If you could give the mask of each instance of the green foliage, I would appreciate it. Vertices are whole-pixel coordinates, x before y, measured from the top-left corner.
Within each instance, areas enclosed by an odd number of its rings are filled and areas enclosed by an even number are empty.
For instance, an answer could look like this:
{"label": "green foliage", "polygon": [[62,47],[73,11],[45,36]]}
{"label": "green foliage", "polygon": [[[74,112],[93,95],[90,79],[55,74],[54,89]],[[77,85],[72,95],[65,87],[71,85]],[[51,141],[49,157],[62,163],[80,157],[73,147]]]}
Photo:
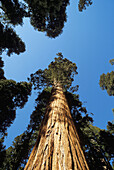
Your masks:
{"label": "green foliage", "polygon": [[[61,34],[63,30],[64,24],[67,20],[66,10],[68,5],[69,5],[69,0],[34,0],[23,0],[28,4],[29,10],[30,15],[31,23],[35,29],[36,29],[39,31],[46,32],[46,35],[52,38],[54,38]],[[88,6],[92,4],[92,1],[90,0],[79,0],[79,4],[78,5],[79,11],[82,11],[84,8],[85,10],[87,5]]]}
{"label": "green foliage", "polygon": [[23,108],[25,104],[28,100],[28,97],[31,93],[32,87],[31,89],[32,85],[31,83],[23,82],[16,83],[16,81],[12,80],[7,80],[4,76],[3,66],[4,64],[0,56],[0,72],[2,73],[0,79],[0,133],[6,133],[4,132],[8,129],[6,128],[9,127],[15,118],[16,116],[16,108],[18,107]]}
{"label": "green foliage", "polygon": [[114,65],[114,59],[111,59],[110,61],[109,59],[109,63],[112,65]]}
{"label": "green foliage", "polygon": [[7,51],[7,55],[9,56],[13,53],[20,54],[20,53],[25,51],[25,45],[24,43],[19,37],[16,33],[13,28],[14,26],[19,24],[22,25],[23,21],[23,17],[27,15],[27,12],[25,10],[25,5],[22,5],[24,4],[18,2],[18,0],[1,0],[0,3],[0,36],[0,55],[5,51]]}
{"label": "green foliage", "polygon": [[42,87],[47,87],[55,85],[55,86],[59,84],[59,85],[63,87],[64,90],[66,90],[70,88],[72,84],[72,83],[74,80],[74,75],[77,74],[77,68],[75,63],[73,63],[67,59],[63,57],[61,53],[57,53],[58,57],[57,59],[56,57],[54,63],[53,61],[49,64],[48,69],[43,70],[39,69],[38,71],[33,74],[31,74],[31,76],[29,80],[32,82],[35,88],[36,89],[40,89]]}
{"label": "green foliage", "polygon": [[109,132],[113,135],[114,135],[114,124],[110,122],[108,122],[107,128]]}
{"label": "green foliage", "polygon": [[16,116],[16,108],[18,107],[22,108],[28,100],[28,95],[30,95],[31,89],[31,84],[26,82],[24,82],[16,83],[15,81],[11,80],[2,80],[4,79],[0,80],[0,132],[4,132],[3,133],[6,131],[7,127],[9,127],[15,118]]}
{"label": "green foliage", "polygon": [[111,131],[101,130],[100,128],[90,125],[88,127],[86,126],[83,130],[81,127],[81,138],[84,144],[85,144],[84,149],[86,153],[86,158],[88,162],[89,168],[92,169],[96,169],[100,170],[109,169],[111,170],[112,168],[109,161],[114,157],[114,150],[113,146],[114,140],[114,136],[109,132]]}
{"label": "green foliage", "polygon": [[[20,54],[20,53],[25,51],[25,45],[24,43],[19,37],[14,30],[14,26],[19,24],[22,25],[23,23],[23,18],[26,17],[30,17],[30,21],[34,28],[38,30],[39,31],[46,32],[47,36],[54,38],[61,34],[63,30],[64,24],[67,20],[66,9],[69,3],[69,0],[31,0],[25,0],[19,3],[19,0],[1,0],[0,3],[0,51],[0,55],[5,51],[7,50],[7,55],[9,56],[13,53]],[[79,9],[79,11],[81,11],[87,8],[85,7],[92,4],[91,0],[80,0],[78,5]],[[24,1],[25,1],[28,6],[28,8],[25,4]]]}
{"label": "green foliage", "polygon": [[67,19],[66,14],[66,8],[69,3],[69,0],[36,0],[25,0],[25,1],[28,5],[30,13],[31,25],[32,23],[33,27],[39,31],[46,32],[48,37],[54,38],[58,36],[58,35],[62,33],[62,30],[64,26],[64,21],[65,23]]}
{"label": "green foliage", "polygon": [[0,0],[1,9],[2,11],[1,13],[3,20],[4,18],[4,22],[12,23],[14,25],[21,24],[22,26],[23,21],[23,17],[27,15],[27,12],[25,10],[25,5],[21,2],[20,2],[17,0],[6,0],[8,1],[4,0]]}
{"label": "green foliage", "polygon": [[[15,145],[16,150],[17,148],[17,152],[16,154],[12,147],[10,147],[6,152],[4,144],[4,139],[7,134],[5,133],[7,129],[13,122],[16,116],[16,108],[18,107],[22,108],[28,100],[28,97],[31,93],[32,84],[31,83],[23,82],[16,83],[16,82],[12,80],[8,80],[4,77],[4,73],[3,68],[4,64],[0,56],[0,74],[1,72],[0,79],[0,137],[1,135],[0,142],[0,169],[11,169],[12,170],[12,162],[14,163],[15,161],[15,166],[14,169],[18,169],[16,168],[15,168],[17,165],[16,166],[16,161],[19,163],[20,159],[23,159],[21,158],[16,160],[15,155],[17,154],[17,156],[21,154],[20,153],[18,149],[19,146]],[[9,158],[13,153],[13,160],[10,159],[12,158]],[[21,138],[21,142],[23,142],[23,138]],[[7,164],[7,168],[6,167]],[[18,143],[19,145],[19,142]],[[25,145],[24,146],[25,148]],[[27,145],[26,146],[27,148]]]}
{"label": "green foliage", "polygon": [[79,0],[78,8],[80,12],[81,11],[82,11],[86,9],[86,7],[89,7],[87,6],[92,5],[92,0]]}
{"label": "green foliage", "polygon": [[19,170],[24,169],[25,166],[27,162],[27,160],[29,157],[31,150],[35,144],[38,133],[36,130],[34,133],[33,133],[26,130],[24,133],[19,136],[17,136],[14,140],[13,144],[6,150],[6,155],[3,162],[0,167],[0,170],[6,169],[10,170],[14,169],[17,170],[17,169]]}
{"label": "green foliage", "polygon": [[3,71],[4,61],[3,63],[1,56],[0,58],[0,81],[2,79],[6,79],[4,76],[4,69]]}
{"label": "green foliage", "polygon": [[19,55],[20,53],[25,51],[25,45],[24,43],[19,37],[16,33],[11,27],[5,26],[4,25],[0,23],[0,55],[5,51],[7,51],[7,55],[9,56],[13,53],[15,53]]}
{"label": "green foliage", "polygon": [[103,73],[100,77],[100,79],[99,83],[102,90],[107,90],[108,95],[110,96],[114,96],[114,71],[111,72],[106,74]]}
{"label": "green foliage", "polygon": [[0,168],[1,168],[5,160],[6,154],[6,152],[5,147],[3,143],[4,143],[4,137],[7,135],[5,134],[4,136],[0,138]]}

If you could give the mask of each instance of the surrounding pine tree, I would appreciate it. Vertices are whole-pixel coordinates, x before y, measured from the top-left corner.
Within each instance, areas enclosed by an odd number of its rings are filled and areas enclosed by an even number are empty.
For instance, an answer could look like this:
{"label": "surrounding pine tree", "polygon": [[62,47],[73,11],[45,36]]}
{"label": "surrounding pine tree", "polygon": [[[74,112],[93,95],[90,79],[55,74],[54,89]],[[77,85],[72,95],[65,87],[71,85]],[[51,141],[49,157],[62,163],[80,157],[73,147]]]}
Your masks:
{"label": "surrounding pine tree", "polygon": [[114,59],[111,59],[110,61],[109,59],[109,63],[112,65],[114,65]]}
{"label": "surrounding pine tree", "polygon": [[9,56],[13,53],[20,54],[20,53],[25,51],[25,45],[24,43],[19,37],[14,30],[14,26],[19,24],[21,25],[23,24],[23,20],[24,16],[27,16],[27,12],[25,10],[25,5],[20,2],[17,0],[0,0],[0,33],[0,55],[5,51],[7,51],[7,55]]}
{"label": "surrounding pine tree", "polygon": [[[109,74],[109,72],[106,74],[103,73],[100,77],[100,79],[99,84],[102,90],[107,90],[108,95],[110,96],[114,96],[114,71],[110,72]],[[109,61],[112,66],[114,63],[114,59],[112,59]]]}
{"label": "surrounding pine tree", "polygon": [[9,80],[5,78],[3,68],[4,64],[0,56],[0,159],[0,168],[2,165],[3,161],[5,158],[6,153],[4,144],[3,144],[5,136],[7,135],[6,133],[7,129],[13,122],[16,117],[16,108],[18,107],[23,108],[25,104],[28,100],[28,97],[31,93],[31,83],[23,82],[15,83],[17,82],[13,80]]}
{"label": "surrounding pine tree", "polygon": [[[25,45],[23,41],[19,37],[14,30],[14,27],[19,24],[20,25],[24,24],[23,23],[23,18],[26,17],[30,17],[31,23],[35,29],[39,31],[46,32],[47,36],[54,38],[61,34],[63,30],[64,24],[67,20],[66,9],[69,3],[69,0],[57,0],[51,1],[45,0],[34,0],[32,1],[28,0],[24,0],[20,2],[18,1],[20,0],[0,0],[0,55],[5,51],[6,51],[8,56],[9,56],[13,53],[20,54],[20,53],[25,51]],[[79,11],[81,11],[87,8],[85,7],[92,4],[91,0],[80,0],[79,3]],[[25,4],[26,1],[26,6]]]}
{"label": "surrounding pine tree", "polygon": [[67,19],[66,12],[66,8],[69,3],[69,0],[57,0],[51,1],[45,0],[32,0],[34,1],[29,0],[25,0],[25,1],[28,5],[30,13],[31,25],[32,23],[33,27],[39,31],[46,32],[48,37],[54,38],[61,34],[64,26],[64,21],[65,23]]}
{"label": "surrounding pine tree", "polygon": [[[99,84],[102,90],[107,90],[108,95],[110,96],[114,96],[114,71],[111,72],[106,74],[103,73],[100,77],[100,79]],[[109,60],[109,63],[112,65],[114,65],[114,59]],[[114,107],[112,110],[114,116]],[[113,122],[114,124],[114,119]]]}
{"label": "surrounding pine tree", "polygon": [[[28,4],[30,15],[31,23],[35,29],[36,29],[39,31],[46,32],[46,35],[52,38],[54,38],[61,34],[63,30],[64,24],[67,20],[67,16],[66,11],[68,4],[69,6],[70,1],[68,0],[52,0],[54,1],[48,0],[23,0]],[[78,3],[79,11],[81,11],[84,9],[86,9],[86,7],[92,4],[91,0],[79,0],[79,5]]]}
{"label": "surrounding pine tree", "polygon": [[108,95],[110,96],[114,96],[114,71],[111,72],[106,74],[103,73],[100,77],[100,82],[99,83],[102,90],[107,90]]}
{"label": "surrounding pine tree", "polygon": [[80,12],[81,11],[85,10],[87,6],[92,5],[92,0],[79,0],[78,8]]}
{"label": "surrounding pine tree", "polygon": [[23,82],[15,83],[17,82],[13,80],[9,80],[5,78],[3,68],[4,65],[2,60],[0,56],[0,71],[1,75],[0,80],[0,133],[5,133],[7,129],[7,127],[9,127],[14,120],[16,116],[16,108],[18,107],[22,108],[28,100],[28,97],[31,93],[31,83]]}

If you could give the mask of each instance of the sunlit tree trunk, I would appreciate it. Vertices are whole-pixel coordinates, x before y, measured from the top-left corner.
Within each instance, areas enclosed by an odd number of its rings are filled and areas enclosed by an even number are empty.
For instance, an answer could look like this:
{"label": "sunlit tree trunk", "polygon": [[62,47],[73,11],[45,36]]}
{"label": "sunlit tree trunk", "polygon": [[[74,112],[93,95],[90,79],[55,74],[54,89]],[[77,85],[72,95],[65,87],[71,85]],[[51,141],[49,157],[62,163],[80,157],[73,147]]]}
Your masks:
{"label": "sunlit tree trunk", "polygon": [[53,88],[52,96],[48,107],[47,108],[46,114],[40,128],[39,135],[35,145],[32,152],[30,156],[27,164],[25,168],[25,170],[85,170],[89,170],[85,157],[80,145],[80,141],[74,124],[71,115],[66,99],[62,89],[60,86],[55,87],[57,88]]}

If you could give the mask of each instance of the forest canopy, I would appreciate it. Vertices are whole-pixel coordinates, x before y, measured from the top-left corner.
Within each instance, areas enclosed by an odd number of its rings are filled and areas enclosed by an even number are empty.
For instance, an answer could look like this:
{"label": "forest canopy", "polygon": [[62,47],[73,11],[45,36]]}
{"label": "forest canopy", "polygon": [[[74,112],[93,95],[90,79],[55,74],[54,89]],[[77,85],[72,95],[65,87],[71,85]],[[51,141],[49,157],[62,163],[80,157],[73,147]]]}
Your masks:
{"label": "forest canopy", "polygon": [[[19,25],[23,26],[23,20],[26,16],[26,18],[30,18],[30,22],[33,27],[37,30],[39,31],[46,32],[46,35],[52,38],[54,38],[58,36],[63,32],[64,24],[67,20],[67,16],[66,11],[67,7],[70,3],[69,0],[64,0],[56,1],[58,0],[53,1],[41,0],[34,0],[32,1],[28,0],[24,0],[20,2],[19,0],[7,0],[9,1],[0,0],[0,55],[5,51],[7,51],[7,55],[9,56],[13,53],[19,54],[25,51],[25,44],[15,31],[15,26]],[[87,8],[85,7],[88,6],[92,4],[92,2],[87,0],[81,0],[78,2],[79,10],[80,11]]]}

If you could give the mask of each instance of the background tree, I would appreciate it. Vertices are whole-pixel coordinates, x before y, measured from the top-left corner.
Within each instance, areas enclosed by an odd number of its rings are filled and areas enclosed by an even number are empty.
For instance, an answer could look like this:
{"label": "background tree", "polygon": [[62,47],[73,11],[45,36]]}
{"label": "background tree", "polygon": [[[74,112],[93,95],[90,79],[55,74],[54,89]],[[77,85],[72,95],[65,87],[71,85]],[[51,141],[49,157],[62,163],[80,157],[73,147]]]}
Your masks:
{"label": "background tree", "polygon": [[31,93],[31,83],[24,82],[16,83],[17,82],[13,80],[9,80],[4,77],[4,72],[2,68],[3,66],[3,62],[0,56],[0,70],[1,74],[0,81],[0,131],[1,133],[5,133],[7,129],[7,127],[9,127],[15,118],[16,116],[16,108],[18,107],[23,108],[25,104],[28,100],[28,97]]}
{"label": "background tree", "polygon": [[17,0],[7,0],[9,1],[0,0],[0,53],[1,55],[3,51],[7,51],[7,55],[9,56],[13,53],[20,54],[20,53],[25,51],[25,45],[24,43],[19,37],[14,30],[14,26],[18,25],[22,25],[23,24],[23,20],[24,16],[27,16],[27,12],[25,10],[25,5]]}
{"label": "background tree", "polygon": [[68,21],[67,20],[66,13],[66,8],[69,3],[69,0],[63,0],[57,1],[59,0],[50,1],[44,0],[46,1],[40,0],[35,0],[31,1],[29,0],[25,0],[25,2],[27,2],[29,8],[30,14],[31,23],[35,29],[37,29],[39,31],[46,32],[47,36],[54,38],[58,36],[58,35],[62,33],[62,30],[64,26],[64,22]]}
{"label": "background tree", "polygon": [[85,10],[87,6],[92,5],[92,0],[79,0],[78,8],[80,12],[81,11]]}
{"label": "background tree", "polygon": [[31,83],[23,82],[15,83],[17,82],[13,80],[9,80],[5,78],[3,68],[4,65],[2,60],[0,56],[0,155],[1,159],[0,162],[1,166],[4,159],[6,153],[4,144],[3,144],[5,136],[7,135],[6,133],[7,129],[13,122],[16,117],[16,111],[17,107],[22,108],[23,108],[25,104],[28,100],[28,97],[31,93]]}
{"label": "background tree", "polygon": [[[111,72],[106,74],[103,73],[100,77],[100,79],[99,84],[102,90],[107,90],[108,95],[110,96],[114,96],[114,71]],[[110,59],[112,60],[108,61],[111,63],[112,66],[114,63],[114,59]],[[114,113],[114,109],[112,109],[113,115]]]}
{"label": "background tree", "polygon": [[112,65],[114,65],[114,59],[111,59],[110,61],[109,59],[109,63]]}
{"label": "background tree", "polygon": [[[68,1],[70,0],[56,0],[52,1],[48,0],[42,1],[44,0],[32,0],[34,1],[27,0],[23,0],[28,4],[30,15],[31,23],[33,26],[33,27],[39,31],[46,32],[46,35],[52,38],[54,38],[61,34],[63,30],[64,24],[67,20],[67,18],[66,9],[70,2]],[[78,5],[79,9],[79,11],[83,11],[81,10],[86,9],[86,6],[88,6],[92,4],[91,0],[80,0]]]}
{"label": "background tree", "polygon": [[[66,10],[68,3],[69,5],[69,0],[65,0],[57,1],[59,0],[50,1],[44,0],[46,1],[41,0],[37,0],[29,1],[31,0],[26,0],[19,2],[19,0],[11,0],[3,1],[5,0],[0,0],[0,55],[5,51],[7,51],[7,55],[9,56],[13,53],[20,54],[20,53],[25,51],[25,45],[23,41],[19,37],[14,30],[15,25],[22,25],[23,23],[23,18],[26,17],[30,17],[31,23],[35,29],[39,31],[46,32],[47,36],[54,38],[61,34],[63,30],[64,24],[67,20]],[[89,0],[83,0],[85,1],[80,0],[79,3],[79,11],[81,11],[86,8],[86,6],[90,5],[93,3]],[[24,2],[26,2],[26,6],[25,4]]]}
{"label": "background tree", "polygon": [[[110,96],[114,96],[114,71],[111,72],[106,74],[103,73],[100,77],[100,79],[99,84],[102,90],[107,90],[108,95]],[[108,130],[108,134],[104,134],[106,133],[102,131],[101,136],[102,134],[102,140],[103,140],[105,141],[102,141],[107,143],[106,149],[108,149],[109,146],[109,154],[105,154],[109,156],[110,154],[112,157],[111,153],[111,150],[113,151],[111,140],[113,141],[114,139],[114,119],[111,124],[111,122],[108,122],[107,128]],[[112,59],[109,61],[112,66],[114,63],[114,59]],[[110,138],[110,134],[113,135],[113,139]],[[114,113],[114,109],[112,109],[113,115]],[[114,168],[114,160],[113,162],[113,170]],[[113,158],[114,156],[114,152],[112,152],[113,153]],[[104,138],[105,136],[105,139]],[[110,161],[110,158],[109,159]]]}
{"label": "background tree", "polygon": [[110,96],[114,96],[114,71],[111,72],[106,74],[103,73],[100,77],[100,82],[99,83],[102,90],[107,90],[108,95]]}
{"label": "background tree", "polygon": [[[114,71],[111,72],[106,74],[103,73],[100,77],[100,79],[99,84],[102,90],[107,90],[108,95],[110,96],[114,96]],[[114,59],[112,59],[109,61],[112,66],[114,62]]]}

